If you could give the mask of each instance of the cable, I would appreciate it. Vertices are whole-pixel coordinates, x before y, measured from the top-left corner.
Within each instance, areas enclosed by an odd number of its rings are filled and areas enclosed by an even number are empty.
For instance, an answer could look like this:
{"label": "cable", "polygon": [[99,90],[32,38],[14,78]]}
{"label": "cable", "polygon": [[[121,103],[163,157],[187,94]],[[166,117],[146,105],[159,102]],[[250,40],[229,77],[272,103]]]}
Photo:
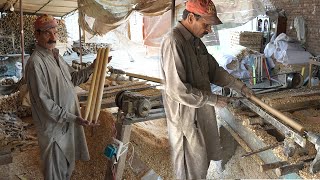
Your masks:
{"label": "cable", "polygon": [[128,159],[129,166],[133,171],[132,163],[134,155],[134,145],[130,142],[126,143],[129,145],[131,145],[132,149],[131,155]]}

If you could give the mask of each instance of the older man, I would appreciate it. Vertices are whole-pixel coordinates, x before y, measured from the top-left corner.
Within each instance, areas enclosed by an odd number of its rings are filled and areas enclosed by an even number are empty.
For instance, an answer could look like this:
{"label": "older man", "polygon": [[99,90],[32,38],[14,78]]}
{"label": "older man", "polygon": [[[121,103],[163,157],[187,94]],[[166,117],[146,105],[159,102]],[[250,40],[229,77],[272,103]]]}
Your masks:
{"label": "older man", "polygon": [[73,87],[85,82],[93,71],[94,64],[86,69],[77,72],[68,65],[59,54],[58,49],[55,48],[58,37],[57,22],[52,16],[44,15],[37,18],[34,25],[37,45],[26,66],[26,77],[27,85],[31,102],[33,121],[36,126],[41,155],[41,159],[44,177],[47,180],[61,180],[70,179],[73,170],[75,165],[75,160],[90,160],[83,127],[90,124],[80,116],[79,106],[76,94]]}
{"label": "older man", "polygon": [[186,8],[183,13],[183,20],[176,25],[172,30],[164,39],[161,46],[161,65],[165,88],[163,95],[169,135],[169,140],[172,147],[172,155],[176,179],[205,179],[210,160],[220,160],[220,145],[214,106],[225,106],[232,99],[222,96],[216,95],[211,93],[210,83],[225,87],[230,87],[248,97],[253,93],[245,84],[233,77],[220,67],[214,58],[207,51],[206,47],[200,39],[206,34],[212,32],[211,28],[213,25],[222,24],[217,15],[216,9],[211,0],[190,0],[186,2]]}

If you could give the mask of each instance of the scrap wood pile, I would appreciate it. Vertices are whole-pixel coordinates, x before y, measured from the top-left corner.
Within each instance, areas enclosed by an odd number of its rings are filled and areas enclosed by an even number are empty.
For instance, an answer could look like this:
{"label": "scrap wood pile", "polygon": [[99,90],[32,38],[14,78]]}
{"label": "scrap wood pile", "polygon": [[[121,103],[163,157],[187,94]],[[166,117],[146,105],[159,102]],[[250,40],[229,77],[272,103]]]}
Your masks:
{"label": "scrap wood pile", "polygon": [[35,136],[28,133],[27,134],[26,128],[31,125],[30,124],[22,121],[21,119],[12,114],[0,114],[0,149],[4,149],[12,151],[20,150],[18,151],[24,151],[32,147],[37,146],[37,140]]}
{"label": "scrap wood pile", "polygon": [[9,95],[0,96],[0,113],[7,113],[11,114],[11,113],[15,114],[19,117],[26,117],[31,115],[31,109],[30,107],[22,106],[22,100],[20,96],[20,90]]}
{"label": "scrap wood pile", "polygon": [[253,32],[245,31],[242,31],[238,32],[233,32],[231,35],[231,43],[237,45],[241,45],[249,48],[256,51],[260,52],[262,47],[263,33],[261,32]]}

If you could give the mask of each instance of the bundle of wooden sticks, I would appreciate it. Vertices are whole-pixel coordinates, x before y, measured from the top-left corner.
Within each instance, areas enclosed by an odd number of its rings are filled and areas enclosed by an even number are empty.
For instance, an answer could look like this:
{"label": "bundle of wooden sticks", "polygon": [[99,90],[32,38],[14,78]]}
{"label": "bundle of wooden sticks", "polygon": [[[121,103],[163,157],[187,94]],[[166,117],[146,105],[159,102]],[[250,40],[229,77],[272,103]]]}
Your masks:
{"label": "bundle of wooden sticks", "polygon": [[91,123],[93,120],[95,124],[97,122],[100,112],[101,104],[103,93],[105,78],[105,77],[107,70],[107,66],[109,59],[108,57],[109,55],[110,48],[108,47],[106,48],[99,48],[95,64],[94,71],[88,97],[87,102],[84,119],[86,119]]}

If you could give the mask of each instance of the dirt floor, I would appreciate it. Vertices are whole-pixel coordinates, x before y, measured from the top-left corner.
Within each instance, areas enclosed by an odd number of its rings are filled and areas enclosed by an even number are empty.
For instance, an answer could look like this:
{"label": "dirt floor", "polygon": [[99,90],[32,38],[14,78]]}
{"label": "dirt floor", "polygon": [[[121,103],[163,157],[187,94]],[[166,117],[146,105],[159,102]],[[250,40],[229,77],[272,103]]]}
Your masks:
{"label": "dirt floor", "polygon": [[[135,148],[135,153],[134,160],[131,164],[127,161],[123,179],[133,180],[142,178],[145,173],[152,169],[164,179],[173,179],[169,155],[167,138],[165,129],[161,130],[153,128],[156,126],[148,126],[148,123],[141,123],[133,128],[131,141]],[[87,162],[78,161],[73,175],[72,179],[92,179],[96,180],[100,179],[104,179],[107,166],[107,158],[104,157],[103,150],[106,144],[111,140],[106,137],[111,137],[110,130],[111,125],[109,121],[101,121],[100,128],[94,129],[86,129],[88,145],[91,157],[91,160]],[[39,150],[37,145],[23,152],[15,152],[13,155],[13,163],[6,166],[1,166],[0,175],[1,173],[0,179],[20,180],[31,179],[38,180],[42,179],[40,167]],[[222,179],[255,178],[259,179],[262,178],[267,179],[272,178],[263,173],[260,173],[258,165],[250,158],[239,158],[245,151],[240,147],[238,147],[235,154],[225,166],[225,170],[221,173],[219,163],[212,162],[209,168],[207,179]],[[164,120],[156,120],[154,125],[158,126],[163,126],[165,122]],[[112,119],[109,113],[103,113],[100,118],[107,119]],[[145,134],[147,133],[146,129],[147,129],[154,133]],[[151,141],[149,140],[155,137],[156,141]],[[30,117],[25,120],[31,122]],[[34,127],[28,130],[34,131]],[[132,152],[131,147],[128,151]],[[132,156],[129,152],[128,157]],[[99,138],[99,143],[96,142]]]}

